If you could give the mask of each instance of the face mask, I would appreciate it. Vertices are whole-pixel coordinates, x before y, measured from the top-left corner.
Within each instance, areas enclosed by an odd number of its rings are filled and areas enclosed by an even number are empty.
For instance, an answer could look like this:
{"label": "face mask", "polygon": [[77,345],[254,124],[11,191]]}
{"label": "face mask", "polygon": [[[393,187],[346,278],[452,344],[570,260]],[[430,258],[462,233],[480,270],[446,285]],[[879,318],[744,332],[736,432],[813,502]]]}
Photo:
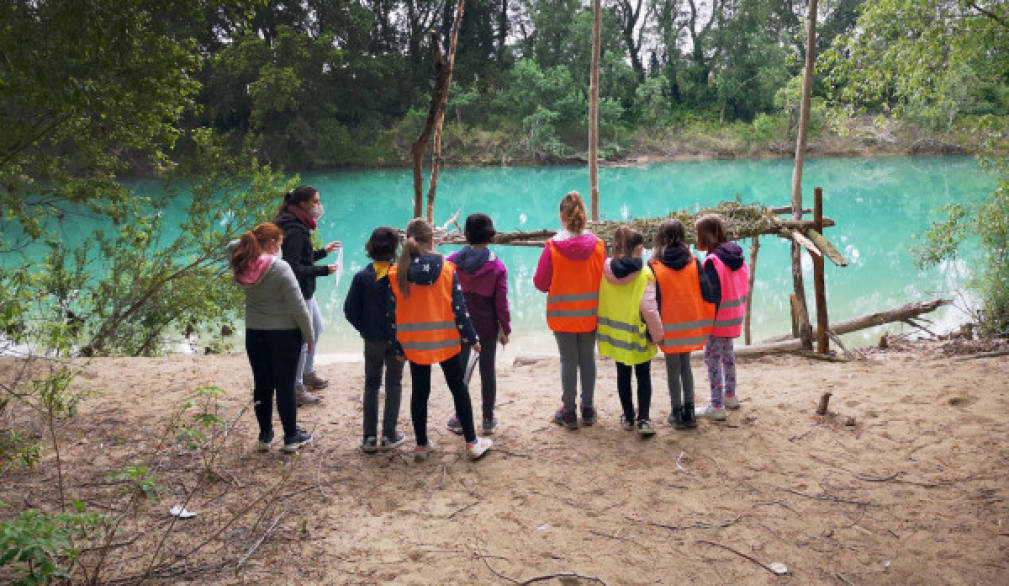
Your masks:
{"label": "face mask", "polygon": [[323,216],[324,212],[324,208],[321,203],[313,206],[310,213],[313,218],[319,219]]}

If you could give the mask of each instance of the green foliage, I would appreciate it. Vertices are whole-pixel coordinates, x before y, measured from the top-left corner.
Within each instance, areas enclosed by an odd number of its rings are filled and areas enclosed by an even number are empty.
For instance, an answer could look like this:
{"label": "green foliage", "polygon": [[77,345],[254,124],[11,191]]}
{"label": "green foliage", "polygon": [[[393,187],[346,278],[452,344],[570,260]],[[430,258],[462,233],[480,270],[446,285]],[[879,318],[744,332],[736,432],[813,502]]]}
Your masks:
{"label": "green foliage", "polygon": [[128,466],[124,469],[111,475],[112,480],[119,481],[127,483],[128,487],[124,494],[136,493],[140,497],[158,500],[161,489],[158,485],[154,476],[146,466]]}
{"label": "green foliage", "polygon": [[13,519],[0,524],[0,566],[13,569],[16,577],[13,583],[20,585],[47,584],[56,579],[70,579],[69,572],[80,552],[75,543],[75,538],[82,538],[100,524],[102,517],[93,513],[85,513],[83,504],[77,501],[75,513],[47,514],[33,509],[19,512]]}

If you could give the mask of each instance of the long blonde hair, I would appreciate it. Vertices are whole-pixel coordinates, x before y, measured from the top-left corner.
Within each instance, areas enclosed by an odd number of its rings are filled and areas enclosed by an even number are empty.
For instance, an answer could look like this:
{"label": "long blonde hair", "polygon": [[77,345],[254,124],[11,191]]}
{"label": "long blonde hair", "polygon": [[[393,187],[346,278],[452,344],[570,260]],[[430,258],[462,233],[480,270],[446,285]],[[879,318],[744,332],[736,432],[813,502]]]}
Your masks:
{"label": "long blonde hair", "polygon": [[587,216],[585,204],[579,192],[575,191],[570,191],[561,201],[559,207],[564,226],[567,230],[573,233],[580,233],[585,227],[587,223]]}
{"label": "long blonde hair", "polygon": [[413,219],[408,223],[405,231],[406,239],[397,262],[397,283],[405,298],[409,296],[408,268],[413,259],[419,257],[425,252],[433,248],[433,226],[423,218],[418,217]]}

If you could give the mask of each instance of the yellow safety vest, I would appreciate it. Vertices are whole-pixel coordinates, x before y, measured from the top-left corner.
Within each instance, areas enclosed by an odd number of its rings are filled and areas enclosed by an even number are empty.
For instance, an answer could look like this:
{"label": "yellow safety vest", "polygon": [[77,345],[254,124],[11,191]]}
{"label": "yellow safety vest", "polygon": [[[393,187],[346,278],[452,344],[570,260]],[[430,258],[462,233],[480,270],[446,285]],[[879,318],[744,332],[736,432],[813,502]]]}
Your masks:
{"label": "yellow safety vest", "polygon": [[649,267],[644,267],[631,282],[620,285],[610,283],[604,276],[600,285],[597,334],[599,353],[624,364],[633,365],[650,360],[657,352],[657,348],[649,339],[646,325],[640,315],[640,304],[648,284],[654,281],[654,277]]}

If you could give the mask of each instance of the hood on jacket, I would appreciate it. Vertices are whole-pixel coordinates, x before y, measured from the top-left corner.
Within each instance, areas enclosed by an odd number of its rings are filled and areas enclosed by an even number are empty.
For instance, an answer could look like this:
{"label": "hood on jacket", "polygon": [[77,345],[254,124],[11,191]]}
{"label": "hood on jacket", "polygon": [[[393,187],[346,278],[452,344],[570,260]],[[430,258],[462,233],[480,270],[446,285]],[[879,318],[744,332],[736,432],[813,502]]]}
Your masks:
{"label": "hood on jacket", "polygon": [[488,248],[476,249],[468,246],[449,257],[462,273],[469,274],[474,274],[489,262],[493,261],[496,257]]}
{"label": "hood on jacket", "polygon": [[428,254],[413,259],[410,264],[407,273],[407,278],[409,283],[421,285],[430,285],[434,283],[440,275],[444,261],[443,257],[439,254]]}
{"label": "hood on jacket", "polygon": [[674,270],[680,270],[693,260],[694,258],[690,252],[679,246],[670,246],[664,250],[662,256],[658,260],[664,265]]}
{"label": "hood on jacket", "polygon": [[597,238],[594,234],[587,232],[577,235],[571,235],[565,231],[558,233],[550,242],[559,252],[569,259],[578,261],[587,259],[591,256],[595,249]]}
{"label": "hood on jacket", "polygon": [[289,211],[283,211],[274,219],[274,223],[286,233],[293,229],[301,229],[306,235],[310,235],[310,229],[303,221]]}
{"label": "hood on jacket", "polygon": [[258,282],[276,259],[275,255],[263,254],[251,262],[250,266],[245,271],[239,272],[233,272],[233,276],[236,282],[242,285],[252,285]]}
{"label": "hood on jacket", "polygon": [[643,262],[642,258],[629,257],[611,258],[610,267],[615,277],[621,279],[641,270],[643,267]]}
{"label": "hood on jacket", "polygon": [[739,245],[733,242],[725,242],[717,246],[712,253],[716,255],[729,269],[734,271],[739,269],[744,263],[743,250]]}

